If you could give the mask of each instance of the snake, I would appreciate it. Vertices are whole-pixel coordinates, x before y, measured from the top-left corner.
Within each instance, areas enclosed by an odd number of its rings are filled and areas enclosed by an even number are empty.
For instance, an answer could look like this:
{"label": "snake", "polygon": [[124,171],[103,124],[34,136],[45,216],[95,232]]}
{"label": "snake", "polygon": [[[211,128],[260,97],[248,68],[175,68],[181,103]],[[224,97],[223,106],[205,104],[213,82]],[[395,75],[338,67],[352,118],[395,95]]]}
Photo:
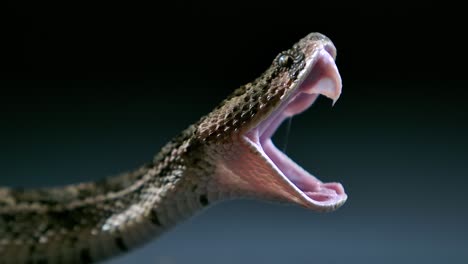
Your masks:
{"label": "snake", "polygon": [[279,53],[268,68],[259,77],[237,89],[207,114],[166,143],[154,158],[131,171],[93,181],[60,186],[36,188],[0,187],[0,263],[94,263],[103,261],[130,251],[165,233],[173,227],[210,206],[231,199],[256,199],[299,206],[320,212],[330,212],[340,207],[348,199],[343,187],[339,182],[323,182],[304,169],[275,146],[271,138],[276,130],[285,119],[304,112],[322,95],[336,102],[342,92],[342,81],[335,62],[336,48],[330,39],[321,33],[310,33],[298,41],[290,48]]}

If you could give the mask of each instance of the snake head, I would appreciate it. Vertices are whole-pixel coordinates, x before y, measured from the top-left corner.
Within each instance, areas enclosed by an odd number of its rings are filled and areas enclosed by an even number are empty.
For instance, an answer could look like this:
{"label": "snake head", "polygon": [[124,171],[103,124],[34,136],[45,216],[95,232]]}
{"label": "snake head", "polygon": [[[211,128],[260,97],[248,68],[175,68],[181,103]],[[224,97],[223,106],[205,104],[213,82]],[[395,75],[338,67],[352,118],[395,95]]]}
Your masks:
{"label": "snake head", "polygon": [[[335,63],[336,50],[332,42],[322,34],[311,33],[292,46],[292,48],[282,52],[274,59],[270,67],[256,80],[239,88],[207,116],[201,119],[197,126],[196,136],[206,145],[206,155],[212,159],[214,168],[213,179],[217,188],[233,197],[251,197],[289,202],[297,204],[320,211],[331,211],[341,206],[348,199],[340,183],[324,183],[302,168],[274,145],[271,138],[275,131],[285,119],[305,111],[313,104],[319,95],[324,95],[336,102],[341,94],[341,79]],[[213,192],[212,197],[217,195]]]}

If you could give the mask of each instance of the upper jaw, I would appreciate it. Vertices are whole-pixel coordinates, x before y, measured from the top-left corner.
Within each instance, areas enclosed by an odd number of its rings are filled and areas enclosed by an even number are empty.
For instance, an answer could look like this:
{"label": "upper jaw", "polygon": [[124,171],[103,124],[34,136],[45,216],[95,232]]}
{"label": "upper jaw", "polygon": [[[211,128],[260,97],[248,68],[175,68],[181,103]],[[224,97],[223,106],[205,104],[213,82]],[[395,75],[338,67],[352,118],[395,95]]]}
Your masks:
{"label": "upper jaw", "polygon": [[304,95],[302,94],[315,95],[323,95],[331,99],[334,105],[340,96],[342,91],[342,81],[333,57],[325,47],[322,48],[314,50],[315,52],[306,63],[306,68],[303,73],[299,76],[299,80],[296,88],[292,93],[289,100],[285,103],[287,108],[283,113],[292,116],[298,114],[307,109],[315,101],[316,97],[305,102],[301,100],[297,103],[294,97]]}
{"label": "upper jaw", "polygon": [[317,48],[308,58],[306,62],[305,70],[299,75],[294,88],[289,93],[282,103],[265,119],[247,133],[247,136],[253,134],[256,129],[258,133],[264,139],[270,138],[282,122],[287,118],[300,113],[308,109],[315,101],[320,94],[332,99],[334,105],[341,95],[342,89],[342,85],[341,78],[334,60],[335,50],[331,43],[329,46],[323,44],[322,48]]}
{"label": "upper jaw", "polygon": [[334,59],[330,53],[325,49],[320,49],[317,53],[317,59],[306,64],[309,65],[308,70],[304,73],[305,77],[302,82],[299,86],[298,93],[315,94],[320,94],[325,96],[333,100],[334,105],[341,95],[342,89],[342,82],[336,65]]}

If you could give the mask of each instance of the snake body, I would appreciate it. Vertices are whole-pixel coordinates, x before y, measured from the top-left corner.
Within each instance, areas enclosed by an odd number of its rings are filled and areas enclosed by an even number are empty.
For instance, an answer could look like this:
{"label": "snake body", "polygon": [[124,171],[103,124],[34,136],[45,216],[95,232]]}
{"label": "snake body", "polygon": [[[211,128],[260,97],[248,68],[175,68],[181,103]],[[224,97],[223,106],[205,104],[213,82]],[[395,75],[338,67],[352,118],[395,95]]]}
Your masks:
{"label": "snake body", "polygon": [[237,89],[211,112],[186,129],[165,145],[152,161],[131,172],[89,183],[82,183],[61,187],[37,189],[22,189],[0,188],[0,263],[93,263],[128,251],[166,231],[177,223],[212,204],[225,200],[243,197],[278,201],[297,204],[321,211],[331,211],[342,205],[347,197],[339,183],[323,183],[308,173],[275,148],[270,138],[281,122],[288,117],[303,111],[310,106],[320,93],[337,101],[341,91],[341,81],[334,62],[336,51],[331,41],[320,33],[311,33],[275,58],[272,64],[259,78]]}

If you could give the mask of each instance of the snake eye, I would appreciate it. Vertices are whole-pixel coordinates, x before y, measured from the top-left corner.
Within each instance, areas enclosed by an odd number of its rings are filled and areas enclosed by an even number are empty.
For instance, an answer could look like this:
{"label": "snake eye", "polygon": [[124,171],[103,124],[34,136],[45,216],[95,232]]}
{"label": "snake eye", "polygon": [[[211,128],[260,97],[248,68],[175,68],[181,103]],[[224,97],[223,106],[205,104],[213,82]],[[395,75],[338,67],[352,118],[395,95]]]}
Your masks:
{"label": "snake eye", "polygon": [[291,65],[293,61],[292,57],[290,55],[284,54],[282,55],[278,58],[278,64],[282,67],[287,67]]}

